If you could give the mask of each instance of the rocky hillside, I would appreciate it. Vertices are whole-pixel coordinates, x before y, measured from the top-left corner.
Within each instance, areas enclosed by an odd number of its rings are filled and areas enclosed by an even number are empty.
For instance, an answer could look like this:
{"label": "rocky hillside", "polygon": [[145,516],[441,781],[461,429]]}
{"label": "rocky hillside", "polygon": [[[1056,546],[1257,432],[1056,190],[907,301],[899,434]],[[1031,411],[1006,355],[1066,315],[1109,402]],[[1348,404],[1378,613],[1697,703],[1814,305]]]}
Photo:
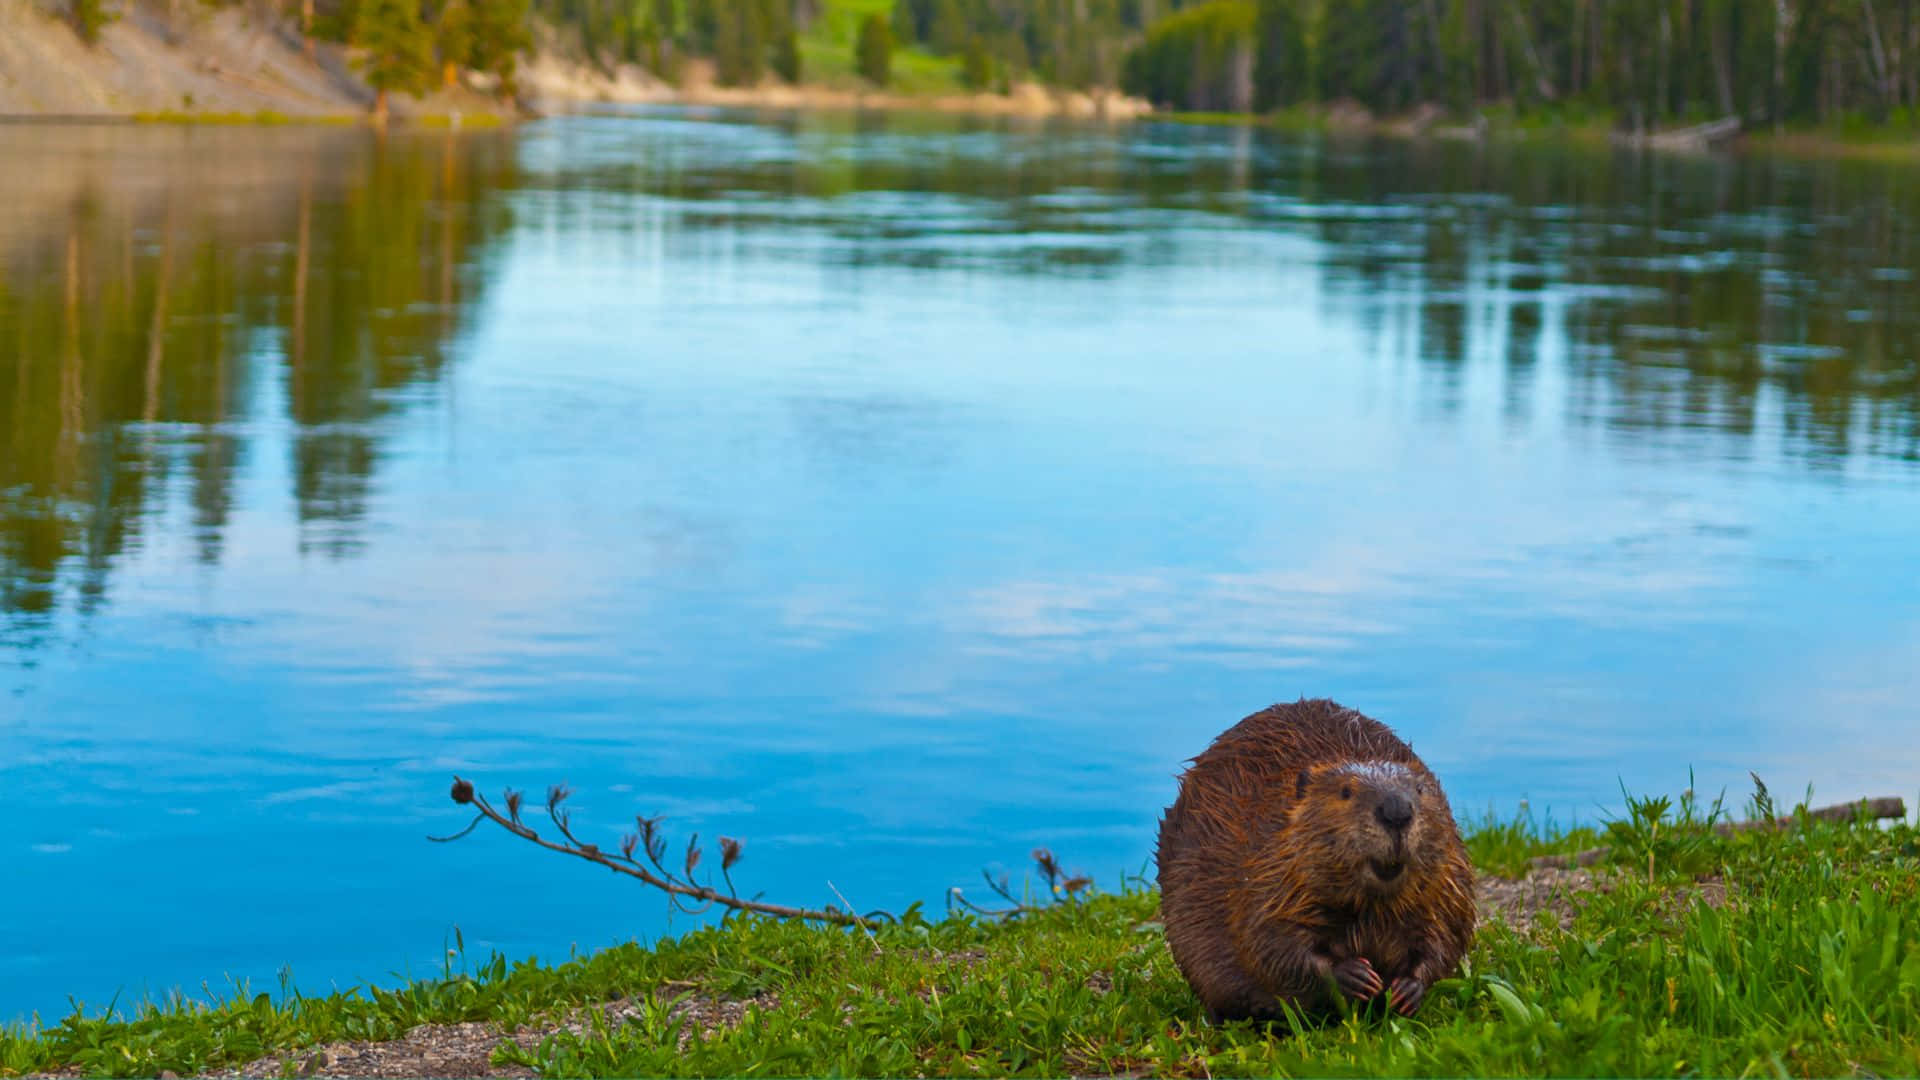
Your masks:
{"label": "rocky hillside", "polygon": [[[320,41],[309,55],[295,29],[279,16],[248,5],[212,8],[192,0],[146,6],[127,3],[119,17],[105,26],[96,45],[84,44],[68,23],[31,0],[0,0],[0,116],[85,117],[167,113],[218,114],[278,113],[291,117],[361,116],[374,98],[340,46]],[[536,100],[643,100],[659,97],[661,87],[624,72],[619,80],[557,58],[539,56],[528,65],[522,80]],[[498,114],[500,106],[477,85],[436,92],[423,100],[396,99],[396,115]]]}

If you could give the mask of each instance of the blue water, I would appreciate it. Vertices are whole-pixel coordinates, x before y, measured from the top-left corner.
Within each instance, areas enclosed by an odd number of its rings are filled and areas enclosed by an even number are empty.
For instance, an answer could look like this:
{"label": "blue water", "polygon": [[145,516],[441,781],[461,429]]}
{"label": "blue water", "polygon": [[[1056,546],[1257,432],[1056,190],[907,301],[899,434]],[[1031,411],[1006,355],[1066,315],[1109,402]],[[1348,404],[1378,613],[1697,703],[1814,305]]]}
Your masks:
{"label": "blue water", "polygon": [[[680,928],[658,895],[486,829],[454,845],[424,840],[466,824],[445,793],[455,772],[490,792],[568,782],[582,835],[611,846],[637,813],[665,813],[670,839],[744,837],[741,886],[793,904],[928,905],[1044,844],[1109,888],[1150,868],[1154,827],[1182,762],[1245,713],[1296,696],[1331,696],[1394,725],[1440,775],[1462,817],[1519,807],[1592,822],[1632,791],[1749,791],[1748,771],[1819,802],[1920,790],[1920,375],[1920,185],[1893,165],[1622,156],[1588,149],[1322,142],[1164,124],[1101,128],[659,110],[545,120],[511,133],[372,141],[355,133],[19,129],[0,138],[0,576],[0,1019],[247,979],[266,989],[284,967],[305,992],[436,972],[456,926],[470,952],[551,957]],[[150,362],[161,263],[168,265],[163,363]]]}

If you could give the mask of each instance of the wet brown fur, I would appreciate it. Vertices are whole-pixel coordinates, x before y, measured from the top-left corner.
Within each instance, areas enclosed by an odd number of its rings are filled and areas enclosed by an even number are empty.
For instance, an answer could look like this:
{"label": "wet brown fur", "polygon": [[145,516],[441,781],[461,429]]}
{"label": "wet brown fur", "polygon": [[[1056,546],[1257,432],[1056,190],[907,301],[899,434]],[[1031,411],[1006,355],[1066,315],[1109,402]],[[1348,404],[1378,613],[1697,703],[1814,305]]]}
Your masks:
{"label": "wet brown fur", "polygon": [[[1165,933],[1175,961],[1216,1022],[1238,1018],[1279,1019],[1283,1000],[1308,1016],[1330,1012],[1343,993],[1336,983],[1364,958],[1404,1012],[1417,1008],[1427,986],[1456,972],[1474,930],[1473,871],[1440,784],[1410,748],[1381,723],[1328,700],[1303,700],[1254,713],[1218,737],[1181,778],[1179,795],[1161,822],[1156,859]],[[1351,998],[1371,997],[1375,987],[1342,982]],[[1412,819],[1395,829],[1408,808],[1399,798],[1411,801]]]}

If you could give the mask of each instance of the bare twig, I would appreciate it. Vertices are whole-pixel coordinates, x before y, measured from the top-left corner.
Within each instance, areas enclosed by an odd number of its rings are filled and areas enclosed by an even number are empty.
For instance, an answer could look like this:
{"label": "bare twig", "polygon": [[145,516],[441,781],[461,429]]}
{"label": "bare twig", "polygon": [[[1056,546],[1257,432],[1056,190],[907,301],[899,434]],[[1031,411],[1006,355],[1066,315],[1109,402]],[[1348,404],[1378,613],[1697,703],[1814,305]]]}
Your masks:
{"label": "bare twig", "polygon": [[998,895],[1017,907],[1022,905],[1023,901],[1013,896],[1010,890],[1008,875],[1003,873],[996,883],[984,868],[981,873],[991,889]]}
{"label": "bare twig", "polygon": [[1092,885],[1092,879],[1085,875],[1070,875],[1064,870],[1050,851],[1044,848],[1036,848],[1032,853],[1032,857],[1048,883],[1050,891],[1056,896],[1071,896]]}
{"label": "bare twig", "polygon": [[972,902],[958,886],[948,890],[947,903],[949,911],[960,908],[976,914],[1005,921],[1043,910],[1056,900],[1073,901],[1092,886],[1092,879],[1084,874],[1067,875],[1050,851],[1044,848],[1036,848],[1031,855],[1041,875],[1048,882],[1048,903],[1032,903],[1013,894],[1008,876],[1004,872],[997,881],[983,868],[982,875],[989,889],[1009,904],[1003,908],[987,908]]}
{"label": "bare twig", "polygon": [[[579,841],[570,831],[569,817],[560,805],[571,792],[560,784],[549,790],[547,809],[564,842],[551,841],[496,808],[466,780],[456,777],[451,794],[456,803],[473,805],[480,816],[545,849],[593,862],[665,892],[681,910],[701,912],[713,904],[777,917],[866,927],[878,920],[832,909],[812,909],[743,899],[664,871],[657,858],[665,846],[657,831],[658,818],[639,820],[648,845],[646,855],[658,872],[634,858],[631,852],[640,845],[623,843],[621,851],[610,853]],[[506,799],[510,808],[517,809],[518,799],[510,792]],[[456,839],[472,831],[472,824],[464,832],[443,839]],[[697,860],[696,854],[688,859],[689,871]]]}
{"label": "bare twig", "polygon": [[[829,879],[827,883],[828,887],[851,912],[853,906],[843,893]],[[882,952],[879,942],[870,929],[863,924],[861,928],[872,944],[876,954]]]}
{"label": "bare twig", "polygon": [[433,842],[440,843],[451,842],[460,839],[473,832],[486,818],[484,814],[476,814],[472,821],[464,828],[458,832],[447,836],[430,836],[426,838]]}
{"label": "bare twig", "polygon": [[1016,903],[1012,908],[986,908],[974,903],[966,897],[962,889],[956,886],[948,890],[947,904],[950,911],[957,907],[984,916],[1005,920],[1039,909],[1035,906]]}
{"label": "bare twig", "polygon": [[[848,909],[798,907],[739,897],[730,872],[741,857],[742,845],[736,838],[720,837],[720,872],[726,890],[696,880],[693,873],[703,857],[696,833],[690,837],[681,871],[677,873],[665,867],[666,841],[660,826],[661,817],[636,816],[636,831],[625,835],[616,851],[607,851],[574,835],[570,815],[563,805],[572,793],[564,784],[548,788],[545,810],[560,838],[548,840],[521,820],[522,793],[508,788],[503,797],[504,813],[478,792],[470,782],[456,775],[450,794],[456,804],[475,807],[476,816],[465,828],[449,836],[427,838],[436,842],[451,842],[471,834],[482,821],[490,821],[539,847],[600,865],[664,892],[676,910],[697,915],[717,904],[732,910],[861,928],[879,949],[871,927],[900,918],[883,910],[856,915],[850,903],[829,880],[828,886]],[[957,887],[948,892],[948,909],[958,905],[980,915],[1005,920],[1036,912],[1058,900],[1076,900],[1093,885],[1089,876],[1067,874],[1049,851],[1038,848],[1031,854],[1049,887],[1048,903],[1030,903],[1015,899],[1004,875],[997,884],[989,875],[987,884],[1012,905],[1002,909],[985,909],[968,901]]]}

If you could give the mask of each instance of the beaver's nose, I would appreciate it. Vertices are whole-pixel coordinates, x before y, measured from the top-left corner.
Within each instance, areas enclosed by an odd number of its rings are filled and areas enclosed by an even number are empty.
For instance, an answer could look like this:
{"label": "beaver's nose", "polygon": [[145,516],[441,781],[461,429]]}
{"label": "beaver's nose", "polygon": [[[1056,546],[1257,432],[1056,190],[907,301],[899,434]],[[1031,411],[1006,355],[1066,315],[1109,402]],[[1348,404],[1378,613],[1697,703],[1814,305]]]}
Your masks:
{"label": "beaver's nose", "polygon": [[1401,793],[1389,792],[1382,797],[1376,808],[1376,816],[1383,825],[1396,832],[1404,830],[1411,822],[1414,816],[1415,809],[1411,800]]}

